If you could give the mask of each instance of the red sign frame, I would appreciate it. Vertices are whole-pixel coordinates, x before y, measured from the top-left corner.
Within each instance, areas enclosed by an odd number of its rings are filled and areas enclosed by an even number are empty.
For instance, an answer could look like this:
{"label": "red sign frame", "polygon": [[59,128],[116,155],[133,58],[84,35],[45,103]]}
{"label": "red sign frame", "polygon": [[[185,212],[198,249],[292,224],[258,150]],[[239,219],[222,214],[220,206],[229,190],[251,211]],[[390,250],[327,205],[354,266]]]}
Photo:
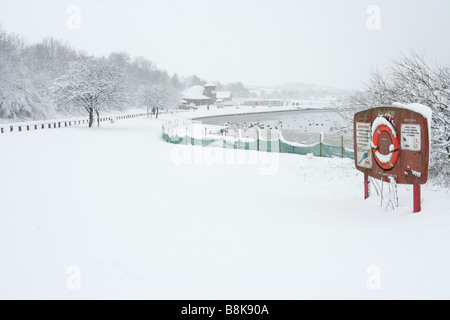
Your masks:
{"label": "red sign frame", "polygon": [[[397,184],[426,184],[428,177],[429,155],[429,141],[428,122],[426,118],[421,114],[405,108],[389,107],[380,107],[362,111],[355,114],[354,119],[354,139],[355,165],[356,169],[367,174],[372,177],[378,179],[394,177]],[[398,159],[393,168],[388,170],[381,167],[374,151],[372,138],[373,124],[378,117],[382,117],[391,123],[397,134],[400,144]],[[370,144],[369,156],[371,157],[371,165],[362,166],[361,159],[358,155],[365,146],[361,132],[362,124],[369,124]],[[385,134],[382,139],[386,140],[393,139]],[[411,139],[413,143],[407,144]],[[384,121],[376,121],[380,124]],[[419,141],[415,141],[419,135]],[[388,144],[394,142],[388,140]]]}
{"label": "red sign frame", "polygon": [[420,185],[426,183],[428,179],[429,156],[430,146],[430,137],[428,119],[422,114],[406,108],[384,106],[366,110],[354,114],[354,140],[355,168],[365,174],[365,198],[368,198],[368,176],[388,182],[393,177],[397,184],[405,184],[414,185],[414,212],[420,211]]}

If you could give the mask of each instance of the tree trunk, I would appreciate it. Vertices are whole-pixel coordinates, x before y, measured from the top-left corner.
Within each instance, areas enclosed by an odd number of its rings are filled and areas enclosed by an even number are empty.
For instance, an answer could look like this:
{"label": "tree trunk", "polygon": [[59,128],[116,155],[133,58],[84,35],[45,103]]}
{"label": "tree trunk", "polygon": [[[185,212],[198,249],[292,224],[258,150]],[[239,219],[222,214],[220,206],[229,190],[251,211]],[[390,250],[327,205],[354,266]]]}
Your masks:
{"label": "tree trunk", "polygon": [[89,128],[91,128],[93,124],[94,120],[94,117],[93,110],[90,110],[89,113]]}
{"label": "tree trunk", "polygon": [[97,120],[98,127],[100,127],[100,123],[99,110],[97,109],[96,108]]}
{"label": "tree trunk", "polygon": [[159,107],[157,107],[156,110],[156,118],[158,118],[159,114]]}

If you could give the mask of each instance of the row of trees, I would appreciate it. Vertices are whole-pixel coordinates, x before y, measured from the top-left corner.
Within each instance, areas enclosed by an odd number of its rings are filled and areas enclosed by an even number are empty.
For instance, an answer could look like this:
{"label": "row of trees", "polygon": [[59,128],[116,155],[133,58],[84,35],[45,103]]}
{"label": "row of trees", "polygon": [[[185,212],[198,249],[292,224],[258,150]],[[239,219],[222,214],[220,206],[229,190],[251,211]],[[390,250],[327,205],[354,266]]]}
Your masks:
{"label": "row of trees", "polygon": [[[88,113],[91,125],[93,124],[95,115],[99,116],[100,110],[109,111],[146,106],[148,112],[154,107],[162,106],[169,108],[177,106],[181,100],[180,92],[189,87],[196,85],[203,85],[207,82],[195,75],[180,79],[177,74],[171,76],[165,71],[158,68],[155,63],[143,57],[132,58],[129,54],[122,52],[113,53],[106,57],[93,57],[84,52],[72,48],[64,42],[50,38],[34,44],[29,44],[20,36],[6,32],[0,28],[0,118],[14,121],[36,119],[44,119],[65,116],[81,115],[84,111]],[[227,84],[217,83],[218,90],[231,91],[234,97],[246,97],[252,95],[241,82]]]}
{"label": "row of trees", "polygon": [[87,111],[92,126],[95,117],[101,110],[110,111],[146,106],[150,103],[154,106],[175,107],[180,101],[180,92],[194,82],[204,81],[194,75],[181,81],[175,73],[172,77],[165,71],[160,69],[151,61],[142,57],[131,58],[129,54],[121,52],[113,53],[106,57],[93,57],[82,51],[76,50],[63,42],[50,38],[34,44],[29,44],[20,36],[6,32],[0,28],[0,118],[12,121],[49,118],[65,116],[80,115]]}
{"label": "row of trees", "polygon": [[443,65],[429,65],[421,55],[413,52],[409,55],[403,55],[392,63],[386,70],[372,69],[370,73],[370,79],[364,86],[364,91],[353,96],[347,109],[341,112],[343,121],[335,127],[341,131],[352,131],[353,116],[356,110],[378,106],[388,106],[396,102],[407,104],[412,103],[419,103],[430,107],[433,112],[431,127],[430,175],[438,182],[447,186],[450,186],[450,67]]}

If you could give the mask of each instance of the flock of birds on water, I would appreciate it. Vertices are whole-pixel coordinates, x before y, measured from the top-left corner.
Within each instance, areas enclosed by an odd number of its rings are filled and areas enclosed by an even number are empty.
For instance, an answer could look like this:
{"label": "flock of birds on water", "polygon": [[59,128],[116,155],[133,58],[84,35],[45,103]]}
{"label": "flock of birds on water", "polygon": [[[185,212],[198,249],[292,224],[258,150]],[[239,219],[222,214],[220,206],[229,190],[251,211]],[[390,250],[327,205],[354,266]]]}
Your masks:
{"label": "flock of birds on water", "polygon": [[[232,135],[236,135],[238,129],[243,129],[242,135],[247,136],[252,136],[251,130],[260,130],[264,131],[269,130],[279,130],[286,134],[283,136],[290,141],[293,141],[305,144],[315,142],[317,137],[316,134],[326,134],[329,143],[340,143],[341,136],[333,134],[333,126],[334,120],[325,115],[313,115],[315,116],[295,117],[284,117],[280,119],[273,119],[246,121],[243,119],[236,118],[222,123],[225,128],[220,130],[222,133],[225,132]],[[348,147],[353,146],[352,137],[347,137]]]}
{"label": "flock of birds on water", "polygon": [[[271,130],[283,130],[281,129],[298,130],[300,129],[305,131],[303,132],[308,132],[308,128],[311,128],[324,126],[324,123],[318,123],[315,118],[312,119],[308,119],[308,124],[302,125],[295,125],[293,126],[289,124],[285,124],[284,120],[279,120],[274,124],[264,123],[260,121],[252,122],[237,122],[227,121],[225,124],[226,127],[232,129],[250,129]],[[293,119],[291,120],[295,123],[298,120]]]}

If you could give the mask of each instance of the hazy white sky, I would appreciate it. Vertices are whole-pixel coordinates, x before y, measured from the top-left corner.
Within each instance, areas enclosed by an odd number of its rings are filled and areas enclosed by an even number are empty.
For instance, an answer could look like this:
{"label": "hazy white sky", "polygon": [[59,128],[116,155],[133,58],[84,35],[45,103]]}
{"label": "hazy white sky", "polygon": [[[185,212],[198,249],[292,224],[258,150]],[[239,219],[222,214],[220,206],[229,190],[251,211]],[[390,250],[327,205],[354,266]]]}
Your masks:
{"label": "hazy white sky", "polygon": [[[384,67],[402,52],[407,53],[412,49],[426,55],[427,60],[450,65],[450,45],[448,38],[450,27],[450,0],[421,1],[403,0],[388,1],[376,0],[198,0],[37,0],[0,0],[0,23],[4,29],[24,36],[33,43],[47,36],[51,36],[68,41],[72,46],[96,55],[103,55],[115,51],[127,51],[133,56],[144,56],[156,62],[159,67],[180,75],[196,74],[209,81],[218,80],[222,82],[241,81],[247,84],[264,85],[284,84],[290,82],[304,82],[335,86],[339,88],[358,88],[367,77],[367,73],[371,66]],[[366,26],[369,15],[366,10],[371,4],[380,7],[380,30],[371,30]],[[67,21],[70,17],[66,10],[72,5],[78,6],[80,10],[80,29],[71,30],[67,26]]]}

